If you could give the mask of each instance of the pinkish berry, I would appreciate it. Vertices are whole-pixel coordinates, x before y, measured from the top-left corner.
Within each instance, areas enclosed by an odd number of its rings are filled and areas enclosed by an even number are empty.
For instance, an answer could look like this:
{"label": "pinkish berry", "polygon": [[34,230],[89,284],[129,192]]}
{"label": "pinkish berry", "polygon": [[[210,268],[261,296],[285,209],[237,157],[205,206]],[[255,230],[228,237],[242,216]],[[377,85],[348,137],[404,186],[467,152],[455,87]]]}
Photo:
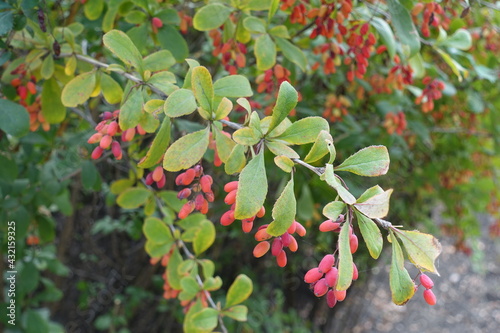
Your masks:
{"label": "pinkish berry", "polygon": [[332,267],[325,275],[325,279],[328,285],[333,288],[334,287],[336,286],[338,278],[338,270],[336,267]]}
{"label": "pinkish berry", "polygon": [[336,223],[331,220],[327,220],[320,224],[319,229],[322,232],[327,232],[335,230],[339,228],[340,227],[340,223]]}
{"label": "pinkish berry", "polygon": [[117,121],[112,121],[108,126],[107,134],[111,136],[114,136],[117,132],[119,128],[118,123]]}
{"label": "pinkish berry", "polygon": [[326,294],[329,288],[324,278],[320,279],[314,286],[314,292],[315,296],[320,297]]}
{"label": "pinkish berry", "polygon": [[112,118],[113,118],[113,114],[111,112],[107,111],[105,112],[101,115],[101,116],[103,120],[108,120]]}
{"label": "pinkish berry", "polygon": [[193,181],[195,177],[196,173],[194,169],[188,169],[184,174],[183,180],[182,184],[188,186],[186,185],[190,185]]}
{"label": "pinkish berry", "polygon": [[166,183],[166,176],[163,174],[161,179],[160,180],[156,182],[158,188],[160,189],[164,187]]}
{"label": "pinkish berry", "polygon": [[421,274],[420,277],[420,281],[423,287],[427,289],[432,289],[434,285],[434,284],[431,278],[425,274]]}
{"label": "pinkish berry", "polygon": [[203,172],[203,168],[200,164],[196,165],[192,168],[195,170],[196,176],[196,177],[200,177],[201,176]]}
{"label": "pinkish berry", "polygon": [[237,190],[232,190],[234,191],[229,192],[226,196],[224,200],[225,203],[229,205],[231,205],[235,203],[237,194]]}
{"label": "pinkish berry", "polygon": [[285,267],[287,263],[287,259],[286,252],[283,250],[281,250],[281,251],[276,258],[277,263],[279,267]]}
{"label": "pinkish berry", "polygon": [[287,232],[285,232],[281,237],[283,247],[287,247],[289,246],[291,241],[290,234]]}
{"label": "pinkish berry", "polygon": [[113,140],[111,136],[107,135],[103,136],[99,143],[100,147],[104,149],[108,149],[110,146]]}
{"label": "pinkish berry", "polygon": [[195,199],[195,209],[199,211],[201,210],[204,204],[205,200],[203,194],[198,194]]}
{"label": "pinkish berry", "polygon": [[191,189],[189,188],[185,188],[180,191],[179,191],[177,195],[178,199],[182,199],[180,200],[187,198],[191,195]]}
{"label": "pinkish berry", "polygon": [[341,302],[342,301],[346,298],[346,290],[338,291],[339,290],[334,290],[334,293],[337,300]]}
{"label": "pinkish berry", "polygon": [[254,240],[261,241],[267,240],[273,237],[267,233],[266,229],[259,229],[255,234],[254,238],[256,239]]}
{"label": "pinkish berry", "polygon": [[94,144],[99,142],[102,139],[103,135],[103,134],[98,132],[96,133],[95,133],[89,138],[87,142],[90,144]]}
{"label": "pinkish berry", "polygon": [[327,305],[331,308],[332,308],[336,305],[337,301],[335,294],[333,290],[329,290],[326,295]]}
{"label": "pinkish berry", "polygon": [[136,127],[137,133],[141,135],[145,135],[146,133],[146,131],[140,126],[142,125],[137,125]]}
{"label": "pinkish berry", "polygon": [[326,273],[331,270],[331,269],[335,262],[335,258],[333,255],[329,254],[330,255],[325,255],[321,261],[318,266],[319,270],[323,272],[324,273]]}
{"label": "pinkish berry", "polygon": [[201,188],[204,193],[211,192],[211,185],[213,184],[213,180],[211,176],[209,175],[205,175],[200,178],[200,182]]}
{"label": "pinkish berry", "polygon": [[430,289],[426,289],[423,294],[424,298],[424,299],[427,303],[427,304],[431,305],[431,306],[436,304],[436,297],[432,290]]}
{"label": "pinkish berry", "polygon": [[287,233],[291,234],[295,233],[296,229],[296,224],[294,223],[292,223],[290,227],[287,229]]}
{"label": "pinkish berry", "polygon": [[350,237],[349,241],[350,243],[350,249],[351,253],[355,253],[357,251],[358,247],[358,239],[356,235],[354,234],[353,233]]}
{"label": "pinkish berry", "polygon": [[298,249],[298,244],[295,238],[291,235],[289,236],[291,240],[289,246],[288,244],[288,248],[293,252],[296,252]]}
{"label": "pinkish berry", "polygon": [[353,275],[352,280],[357,280],[359,276],[359,273],[356,265],[353,262]]}
{"label": "pinkish berry", "polygon": [[224,190],[226,192],[230,192],[237,189],[238,187],[238,181],[233,181],[226,184],[225,183]]}
{"label": "pinkish berry", "polygon": [[185,204],[183,206],[179,212],[178,217],[179,219],[183,219],[187,217],[188,215],[192,213],[195,207],[195,204],[193,200],[189,201]]}
{"label": "pinkish berry", "polygon": [[156,182],[158,182],[162,177],[164,175],[163,168],[162,166],[157,166],[154,170],[152,174],[153,180]]}
{"label": "pinkish berry", "polygon": [[235,219],[234,216],[234,212],[235,211],[232,210],[228,211],[222,215],[220,221],[221,225],[226,226],[227,226],[233,223]]}
{"label": "pinkish berry", "polygon": [[249,219],[245,219],[243,220],[242,221],[242,231],[246,233],[248,233],[252,230],[253,226],[253,220]]}
{"label": "pinkish berry", "polygon": [[295,221],[294,220],[295,227],[296,225],[296,229],[295,231],[300,237],[304,237],[306,234],[306,230],[299,222]]}
{"label": "pinkish berry", "polygon": [[178,186],[183,184],[183,179],[185,175],[185,173],[182,173],[178,175],[175,180],[176,185],[178,185]]}
{"label": "pinkish berry", "polygon": [[111,149],[114,156],[117,160],[120,160],[122,157],[122,152],[121,147],[119,142],[115,141],[113,141],[111,145]]}
{"label": "pinkish berry", "polygon": [[102,155],[104,151],[104,149],[103,149],[99,146],[97,146],[93,151],[91,155],[91,158],[94,159],[99,159]]}
{"label": "pinkish berry", "polygon": [[206,191],[205,196],[208,202],[214,202],[214,193],[212,192],[207,192]]}
{"label": "pinkish berry", "polygon": [[268,241],[264,241],[257,244],[254,249],[253,252],[254,257],[259,258],[266,254],[270,248],[270,244]]}
{"label": "pinkish berry", "polygon": [[278,256],[280,252],[281,250],[282,252],[283,246],[282,241],[280,237],[274,239],[272,245],[271,252],[273,256]]}
{"label": "pinkish berry", "polygon": [[320,270],[316,267],[311,269],[305,274],[304,278],[304,282],[308,283],[312,283],[316,282],[321,278],[323,277],[323,273],[319,271]]}
{"label": "pinkish berry", "polygon": [[146,185],[150,185],[149,186],[153,184],[154,181],[152,177],[152,173],[148,173],[145,179],[145,181]]}

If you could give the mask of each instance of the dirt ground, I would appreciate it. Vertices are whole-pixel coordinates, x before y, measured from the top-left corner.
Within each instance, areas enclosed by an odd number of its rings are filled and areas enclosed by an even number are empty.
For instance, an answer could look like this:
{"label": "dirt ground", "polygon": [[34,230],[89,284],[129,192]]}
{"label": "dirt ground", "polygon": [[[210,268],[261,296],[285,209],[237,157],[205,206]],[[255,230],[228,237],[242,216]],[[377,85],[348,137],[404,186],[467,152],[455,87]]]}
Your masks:
{"label": "dirt ground", "polygon": [[490,239],[488,232],[488,217],[480,218],[482,226],[482,235],[475,245],[479,250],[471,257],[455,251],[450,238],[440,238],[443,250],[438,262],[438,269],[441,276],[430,275],[435,283],[434,290],[438,300],[436,306],[428,306],[423,299],[422,293],[424,289],[420,287],[413,299],[405,306],[397,306],[391,303],[388,278],[390,256],[386,254],[386,263],[381,265],[373,271],[373,275],[363,291],[356,292],[355,297],[348,296],[345,301],[347,306],[341,307],[325,332],[350,332],[354,333],[375,332],[395,332],[458,333],[465,332],[469,333],[500,332],[500,239]]}

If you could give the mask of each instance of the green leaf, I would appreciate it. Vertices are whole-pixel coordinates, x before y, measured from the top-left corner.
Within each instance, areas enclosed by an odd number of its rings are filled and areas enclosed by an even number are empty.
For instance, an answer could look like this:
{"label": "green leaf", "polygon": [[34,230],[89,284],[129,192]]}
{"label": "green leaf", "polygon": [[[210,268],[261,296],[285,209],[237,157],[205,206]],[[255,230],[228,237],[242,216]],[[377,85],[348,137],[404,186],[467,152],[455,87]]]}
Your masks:
{"label": "green leaf", "polygon": [[440,54],[443,59],[450,67],[455,75],[458,77],[459,82],[463,81],[463,77],[468,77],[468,71],[454,59],[447,53],[442,50],[439,48],[435,47],[435,50]]}
{"label": "green leaf", "polygon": [[216,232],[213,223],[208,220],[203,220],[198,231],[197,232],[195,237],[193,241],[193,248],[196,255],[198,255],[206,250],[212,245],[215,240]]}
{"label": "green leaf", "polygon": [[104,7],[104,1],[102,0],[90,0],[85,3],[84,7],[84,11],[85,15],[90,21],[98,19],[101,15]]}
{"label": "green leaf", "polygon": [[219,157],[222,161],[222,162],[226,163],[235,145],[236,145],[234,141],[223,133],[220,129],[215,126],[213,128],[213,135],[215,136],[216,146]]}
{"label": "green leaf", "polygon": [[205,279],[205,280],[210,278],[213,277],[215,269],[215,265],[213,261],[206,259],[201,259],[203,260],[199,260],[198,264],[199,263],[203,270],[203,275]]}
{"label": "green leaf", "polygon": [[392,245],[392,258],[390,272],[390,286],[393,302],[398,305],[404,305],[407,301],[413,297],[415,291],[414,288],[414,283],[408,272],[404,266],[404,259],[403,252],[392,230],[390,230],[390,235],[389,235]]}
{"label": "green leaf", "polygon": [[287,27],[283,25],[277,25],[279,26],[275,26],[268,31],[270,35],[277,37],[279,37],[289,39],[290,37]]}
{"label": "green leaf", "polygon": [[245,152],[247,147],[245,146],[236,144],[232,150],[225,164],[224,168],[226,173],[230,175],[237,173],[242,171],[245,166],[246,162]]}
{"label": "green leaf", "polygon": [[17,137],[21,137],[25,135],[29,132],[30,120],[29,115],[26,109],[22,106],[9,100],[0,98],[0,129],[10,135]]}
{"label": "green leaf", "polygon": [[[194,298],[201,288],[194,278],[194,277],[190,276],[186,276],[181,279],[180,282],[182,288],[182,292],[180,293],[178,297],[180,301],[188,301]],[[181,272],[182,265],[183,264],[181,264],[178,269],[178,270],[182,277],[182,270]]]}
{"label": "green leaf", "polygon": [[138,88],[131,91],[128,98],[125,102],[121,107],[120,111],[119,124],[122,130],[133,128],[139,123],[143,114],[142,110],[144,102],[142,88]]}
{"label": "green leaf", "polygon": [[347,171],[362,176],[374,177],[386,174],[389,168],[390,158],[386,146],[370,146],[360,150],[346,159],[343,163],[335,168],[335,171]]}
{"label": "green leaf", "polygon": [[100,83],[103,95],[106,100],[109,104],[115,104],[120,103],[123,97],[123,90],[119,83],[117,82],[110,76],[104,73],[101,73],[101,79]]}
{"label": "green leaf", "polygon": [[300,67],[302,71],[305,71],[307,66],[307,59],[303,51],[299,48],[287,40],[279,37],[275,36],[274,40],[275,40],[276,44],[283,53],[284,56],[290,61]]}
{"label": "green leaf", "polygon": [[411,17],[408,11],[399,1],[395,0],[388,0],[387,3],[388,8],[391,15],[392,23],[395,29],[397,35],[402,44],[408,48],[406,53],[408,57],[411,57],[420,51],[420,38],[417,30],[414,25]]}
{"label": "green leaf", "polygon": [[319,178],[325,181],[336,190],[341,199],[347,204],[351,205],[355,203],[356,201],[355,197],[343,186],[339,179],[335,176],[332,164],[326,164],[325,171]]}
{"label": "green leaf", "polygon": [[[425,74],[425,64],[422,55],[418,53],[408,60],[408,62],[412,69],[413,70],[413,74],[415,78],[423,78]],[[420,94],[418,96],[422,94],[420,92]]]}
{"label": "green leaf", "polygon": [[212,110],[212,103],[214,99],[214,88],[212,82],[212,78],[207,68],[202,66],[199,66],[192,69],[192,73],[191,78],[192,89],[197,100],[201,108],[209,112],[213,111]]}
{"label": "green leaf", "polygon": [[285,233],[290,226],[294,222],[296,213],[296,200],[294,192],[294,181],[292,176],[291,178],[283,190],[280,196],[277,200],[273,208],[272,212],[272,216],[274,221],[270,223],[266,230],[269,235],[274,236],[279,236]]}
{"label": "green leaf", "polygon": [[202,31],[206,31],[218,28],[228,19],[230,14],[233,10],[232,8],[216,3],[212,3],[201,8],[197,11],[193,18],[193,25],[196,30]]}
{"label": "green leaf", "polygon": [[458,29],[450,36],[443,41],[437,44],[439,45],[443,45],[448,47],[452,47],[457,49],[466,51],[470,49],[472,46],[472,39],[471,35],[469,31],[465,29]]}
{"label": "green leaf", "polygon": [[279,7],[280,1],[281,0],[271,0],[270,9],[269,7],[268,16],[268,21],[271,21],[271,19],[276,13]]}
{"label": "green leaf", "polygon": [[128,188],[134,185],[135,181],[132,179],[120,179],[115,181],[111,184],[110,189],[111,193],[118,195],[120,194]]}
{"label": "green leaf", "polygon": [[294,165],[294,163],[289,157],[281,155],[277,156],[274,159],[275,164],[282,170],[288,173],[291,173],[293,169]]}
{"label": "green leaf", "polygon": [[174,247],[173,251],[166,269],[167,278],[171,287],[174,289],[181,290],[182,288],[181,284],[181,280],[182,276],[179,274],[178,269],[183,260],[178,248]]}
{"label": "green leaf", "polygon": [[152,194],[150,190],[143,188],[139,188],[135,187],[133,188],[128,188],[118,196],[117,200],[117,204],[121,207],[127,209],[132,209],[137,208],[145,204],[148,199]]}
{"label": "green leaf", "polygon": [[30,309],[26,311],[24,319],[25,319],[25,333],[50,333],[49,322],[45,316],[43,315],[42,311],[32,310]]}
{"label": "green leaf", "polygon": [[350,235],[349,230],[350,226],[348,221],[342,224],[338,242],[339,258],[338,268],[339,272],[338,280],[335,289],[339,291],[346,290],[349,288],[352,282],[353,272],[353,263],[352,254],[350,248]]}
{"label": "green leaf", "polygon": [[149,70],[153,72],[160,71],[168,69],[176,63],[176,59],[169,50],[160,50],[162,51],[155,52],[145,58],[144,59],[144,70]]}
{"label": "green leaf", "polygon": [[425,271],[429,271],[438,275],[439,274],[435,266],[435,262],[442,250],[441,244],[439,242],[434,236],[416,231],[395,230],[395,235],[401,240],[411,262],[419,269]]}
{"label": "green leaf", "polygon": [[355,210],[355,212],[360,230],[367,247],[372,258],[377,259],[382,251],[383,245],[383,239],[380,230],[376,224],[372,220],[368,218],[364,215]]}
{"label": "green leaf", "polygon": [[276,45],[268,34],[264,34],[256,39],[254,47],[254,51],[257,62],[257,69],[263,71],[271,68],[275,65],[276,61]]}
{"label": "green leaf", "polygon": [[173,172],[189,168],[199,161],[203,156],[208,147],[209,141],[209,128],[208,128],[192,133],[180,138],[169,147],[165,154],[163,164],[164,168],[168,171]]}
{"label": "green leaf", "polygon": [[386,47],[391,59],[394,57],[396,48],[395,38],[392,30],[390,26],[384,19],[374,16],[369,20],[372,25],[378,32],[383,42]]}
{"label": "green leaf", "polygon": [[146,238],[154,243],[168,243],[172,242],[173,238],[170,230],[164,222],[158,218],[154,217],[149,217],[145,219],[143,227],[143,232]]}
{"label": "green leaf", "polygon": [[357,201],[355,202],[360,203],[364,202],[373,197],[379,194],[385,193],[384,192],[384,190],[378,185],[376,185],[366,190],[363,193],[357,200]]}
{"label": "green leaf", "polygon": [[236,219],[243,219],[255,216],[262,206],[265,200],[267,193],[268,187],[263,150],[251,160],[242,171],[239,177],[239,185],[237,193],[235,212],[234,214]]}
{"label": "green leaf", "polygon": [[65,119],[66,115],[66,107],[62,104],[61,99],[62,90],[59,85],[55,78],[50,78],[44,82],[42,88],[41,101],[42,109],[42,113],[46,121],[52,124],[59,123]]}
{"label": "green leaf", "polygon": [[324,207],[322,212],[324,216],[333,221],[336,221],[339,216],[345,208],[346,206],[344,202],[338,201],[333,201],[329,203]]}
{"label": "green leaf", "polygon": [[282,122],[295,107],[298,101],[298,94],[291,84],[286,81],[284,81],[280,86],[276,103],[272,111],[271,121],[267,131],[268,135]]}
{"label": "green leaf", "polygon": [[216,110],[215,111],[215,120],[219,120],[225,118],[231,112],[233,107],[233,103],[228,98],[224,97],[223,97]]}
{"label": "green leaf", "polygon": [[222,78],[216,81],[213,87],[215,96],[232,97],[236,98],[239,97],[249,97],[253,95],[253,92],[249,80],[245,76],[239,75],[231,75]]}
{"label": "green leaf", "polygon": [[354,204],[355,208],[365,215],[371,218],[381,218],[385,217],[388,213],[389,209],[389,201],[393,190],[390,189],[382,193],[376,195],[370,198],[363,202]]}
{"label": "green leaf", "polygon": [[126,64],[134,67],[142,73],[143,63],[142,56],[137,48],[131,40],[124,32],[117,30],[111,30],[103,36],[103,42],[106,47],[115,55]]}
{"label": "green leaf", "polygon": [[238,305],[231,307],[228,309],[222,311],[222,315],[226,316],[235,320],[243,322],[247,321],[248,308],[244,305]]}
{"label": "green leaf", "polygon": [[270,142],[266,142],[266,145],[271,152],[276,155],[281,155],[285,156],[290,159],[291,158],[298,158],[300,157],[293,149],[282,143],[278,142],[268,141]]}
{"label": "green leaf", "polygon": [[176,85],[176,79],[173,73],[165,71],[161,72],[159,72],[153,75],[147,82],[148,84],[152,85],[160,90],[167,95],[171,94],[178,89],[179,89]]}
{"label": "green leaf", "polygon": [[40,75],[41,75],[43,79],[47,79],[51,78],[54,72],[54,60],[51,53],[49,53],[45,58],[42,63],[40,70]]}
{"label": "green leaf", "polygon": [[329,132],[323,129],[318,135],[311,149],[304,159],[304,162],[309,163],[315,162],[325,156],[329,151],[327,142],[333,142],[333,139]]}
{"label": "green leaf", "polygon": [[226,299],[225,310],[233,306],[241,303],[247,299],[251,295],[253,288],[252,280],[247,276],[243,274],[239,274],[236,278],[230,287],[227,293]]}
{"label": "green leaf", "polygon": [[187,89],[179,89],[170,94],[166,100],[164,106],[164,111],[167,116],[172,117],[179,117],[185,115],[190,114],[196,110],[197,106],[196,100],[194,95],[192,91]]}
{"label": "green leaf", "polygon": [[289,127],[280,135],[277,138],[285,141],[291,144],[301,145],[315,141],[321,131],[329,131],[329,125],[327,120],[321,117],[306,117],[295,122]]}
{"label": "green leaf", "polygon": [[160,128],[153,141],[145,157],[138,165],[139,167],[144,168],[149,168],[157,164],[161,159],[164,153],[170,142],[171,122],[169,117],[165,117]]}
{"label": "green leaf", "polygon": [[266,22],[263,20],[253,16],[248,16],[250,17],[246,17],[243,21],[243,25],[245,28],[247,30],[254,33],[266,33]]}
{"label": "green leaf", "polygon": [[202,310],[196,313],[191,317],[191,321],[193,326],[200,330],[206,331],[210,331],[214,330],[217,326],[218,320],[218,314],[219,314],[217,310],[212,308],[203,308]]}
{"label": "green leaf", "polygon": [[216,277],[210,277],[204,280],[203,287],[204,290],[210,291],[214,291],[220,289],[222,285],[222,279],[218,276]]}
{"label": "green leaf", "polygon": [[95,71],[91,71],[79,75],[74,78],[64,86],[62,93],[61,98],[62,103],[67,107],[75,107],[80,104],[82,104],[88,100],[94,89],[96,84],[96,78]]}
{"label": "green leaf", "polygon": [[240,129],[239,129],[233,133],[233,138],[235,142],[241,145],[252,146],[256,144],[261,140],[260,136],[258,132],[252,128],[248,127],[244,127]]}
{"label": "green leaf", "polygon": [[5,10],[7,11],[0,12],[0,36],[7,34],[12,28],[13,26],[13,11],[11,10]]}
{"label": "green leaf", "polygon": [[18,172],[18,168],[16,162],[2,155],[0,155],[0,181],[5,181],[3,182],[11,181],[17,178]]}
{"label": "green leaf", "polygon": [[158,29],[157,37],[161,47],[171,52],[177,62],[183,62],[189,54],[189,49],[186,41],[178,29],[168,24],[164,24],[162,28]]}

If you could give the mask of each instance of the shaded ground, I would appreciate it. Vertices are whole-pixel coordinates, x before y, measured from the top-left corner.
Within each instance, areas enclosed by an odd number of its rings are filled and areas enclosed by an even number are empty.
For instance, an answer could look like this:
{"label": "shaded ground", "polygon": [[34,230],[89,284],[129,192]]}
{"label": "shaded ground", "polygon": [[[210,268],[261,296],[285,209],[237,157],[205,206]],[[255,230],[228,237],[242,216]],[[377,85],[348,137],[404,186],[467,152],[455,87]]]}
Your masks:
{"label": "shaded ground", "polygon": [[423,288],[418,289],[416,296],[405,306],[396,306],[390,300],[390,293],[388,284],[389,256],[386,251],[386,264],[382,259],[379,267],[372,272],[372,276],[365,289],[354,291],[355,295],[348,295],[345,306],[339,308],[334,315],[334,319],[329,322],[324,332],[350,332],[354,333],[369,332],[427,332],[452,333],[467,332],[473,333],[496,332],[500,329],[500,241],[491,239],[487,232],[488,221],[483,217],[482,222],[482,236],[476,246],[483,251],[484,258],[470,257],[455,251],[451,239],[445,238],[439,239],[444,247],[438,263],[438,269],[441,276],[430,275],[435,283],[434,291],[438,299],[438,303],[432,307],[427,305],[422,297]]}

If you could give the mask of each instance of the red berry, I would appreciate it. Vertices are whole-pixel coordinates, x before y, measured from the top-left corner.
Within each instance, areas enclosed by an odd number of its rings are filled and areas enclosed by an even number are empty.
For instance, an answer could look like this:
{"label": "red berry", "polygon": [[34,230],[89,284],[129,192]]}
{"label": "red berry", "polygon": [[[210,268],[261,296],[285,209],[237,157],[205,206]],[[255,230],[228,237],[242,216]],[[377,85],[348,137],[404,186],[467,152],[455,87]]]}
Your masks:
{"label": "red berry", "polygon": [[164,175],[163,168],[162,166],[157,166],[154,170],[152,174],[152,177],[155,182],[158,182],[162,177]]}
{"label": "red berry", "polygon": [[202,191],[206,193],[208,192],[212,192],[211,187],[212,183],[213,185],[213,180],[211,176],[209,175],[205,175],[201,177],[200,182],[201,187]]}
{"label": "red berry", "polygon": [[290,234],[287,232],[285,232],[281,237],[281,239],[283,247],[288,247],[291,241]]}
{"label": "red berry", "polygon": [[254,238],[256,239],[254,240],[261,241],[267,240],[273,237],[267,233],[266,229],[259,229],[255,234]]}
{"label": "red berry", "polygon": [[335,262],[335,258],[333,255],[329,254],[327,255],[325,255],[319,264],[318,267],[321,272],[326,273],[331,270],[331,269]]}
{"label": "red berry", "polygon": [[175,180],[176,185],[178,185],[178,186],[183,184],[183,179],[185,175],[185,173],[182,173],[178,175]]}
{"label": "red berry", "polygon": [[316,282],[321,278],[323,277],[323,273],[316,267],[311,269],[305,274],[304,278],[304,282],[308,283],[312,283]]}
{"label": "red berry", "polygon": [[166,182],[166,176],[163,174],[161,179],[160,180],[156,182],[158,188],[163,188],[165,186]]}
{"label": "red berry", "polygon": [[259,258],[266,254],[270,248],[270,244],[268,241],[264,241],[257,244],[254,249],[253,252],[254,257]]}
{"label": "red berry", "polygon": [[235,219],[234,216],[234,211],[230,210],[228,211],[222,215],[220,221],[221,225],[226,226],[227,226],[233,223]]}
{"label": "red berry", "polygon": [[335,230],[339,228],[340,227],[340,223],[336,223],[331,220],[327,220],[320,224],[319,229],[322,232],[327,232]]}
{"label": "red berry", "polygon": [[231,204],[235,203],[237,194],[237,190],[232,190],[234,191],[229,192],[226,196],[224,200],[225,203],[229,205],[233,205]]}
{"label": "red berry", "polygon": [[335,288],[338,278],[338,270],[336,267],[332,267],[325,275],[325,278],[328,285],[333,288],[334,286]]}
{"label": "red berry", "polygon": [[17,92],[18,96],[22,99],[20,100],[25,100],[27,97],[27,88],[24,86],[20,86],[17,88]]}
{"label": "red berry", "polygon": [[113,140],[111,136],[107,135],[103,136],[99,143],[100,147],[104,149],[108,149],[110,146]]}
{"label": "red berry", "polygon": [[97,132],[99,133],[94,133],[88,140],[87,142],[90,144],[93,144],[98,142],[102,139],[103,135],[104,134]]}
{"label": "red berry", "polygon": [[208,202],[214,202],[214,193],[212,192],[206,192],[205,194],[205,198],[206,198]]}
{"label": "red berry", "polygon": [[113,118],[113,114],[111,112],[107,111],[105,112],[101,115],[101,116],[103,120],[108,120],[112,118]]}
{"label": "red berry", "polygon": [[296,231],[296,227],[295,223],[292,222],[292,223],[288,229],[287,228],[287,232],[288,234],[292,234]]}
{"label": "red berry", "polygon": [[279,252],[282,251],[283,247],[282,241],[280,237],[278,237],[273,240],[271,252],[273,256],[277,256],[281,253]]}
{"label": "red berry", "polygon": [[294,220],[295,227],[296,225],[296,229],[295,231],[299,236],[304,237],[306,234],[306,230],[299,222],[295,221]]}
{"label": "red berry", "polygon": [[193,169],[188,169],[184,174],[182,185],[190,185],[193,181],[196,175],[196,171]]}
{"label": "red berry", "polygon": [[246,233],[248,233],[252,230],[253,226],[253,220],[249,219],[245,219],[243,220],[242,221],[242,231]]}
{"label": "red berry", "polygon": [[104,151],[104,149],[103,149],[99,146],[97,146],[93,151],[91,155],[91,158],[94,159],[99,159],[102,155]]}
{"label": "red berry", "polygon": [[259,211],[258,213],[257,211],[256,217],[261,218],[265,215],[265,210],[264,206],[262,206]]}
{"label": "red berry", "polygon": [[198,194],[195,198],[195,209],[199,211],[200,211],[203,206],[205,201],[206,201],[203,195],[204,194]]}
{"label": "red berry", "polygon": [[353,262],[353,275],[352,280],[357,280],[359,276],[359,273],[356,265]]}
{"label": "red berry", "polygon": [[226,192],[230,192],[237,189],[238,187],[238,181],[233,181],[226,184],[225,183],[224,190]]}
{"label": "red berry", "polygon": [[163,26],[163,22],[159,18],[155,17],[153,19],[152,17],[152,22],[153,26],[155,26],[157,28],[161,28]]}
{"label": "red berry", "polygon": [[350,249],[351,253],[355,253],[357,251],[358,245],[358,239],[356,235],[354,234],[353,233],[350,237],[349,241],[350,243]]}
{"label": "red berry", "polygon": [[431,306],[436,304],[436,297],[432,290],[430,289],[426,289],[423,294],[424,298],[427,303],[427,304],[431,305]]}
{"label": "red berry", "polygon": [[331,308],[332,308],[336,305],[337,301],[335,294],[333,290],[329,290],[326,295],[327,305]]}
{"label": "red berry", "polygon": [[113,121],[109,123],[107,131],[107,134],[111,136],[114,136],[117,132],[119,128],[118,123],[117,121]]}
{"label": "red berry", "polygon": [[111,145],[111,149],[114,156],[117,160],[120,160],[122,157],[122,152],[121,147],[119,142],[115,141],[113,141]]}
{"label": "red berry", "polygon": [[281,250],[281,251],[276,258],[277,263],[279,267],[285,267],[287,263],[287,258],[286,254],[284,250]]}
{"label": "red berry", "polygon": [[435,285],[434,284],[431,278],[425,274],[421,274],[420,277],[420,281],[423,287],[427,289],[433,289],[431,288]]}
{"label": "red berry", "polygon": [[153,181],[152,177],[152,173],[148,173],[145,179],[146,186],[147,185],[149,186],[152,185],[154,181]]}
{"label": "red berry", "polygon": [[36,93],[36,86],[33,82],[29,81],[30,82],[27,82],[26,86],[28,90],[31,93],[29,94],[35,95]]}
{"label": "red berry", "polygon": [[195,208],[195,204],[194,201],[191,200],[184,204],[180,211],[179,212],[178,217],[179,219],[183,219],[187,217],[188,215],[192,213]]}
{"label": "red berry", "polygon": [[320,297],[326,294],[329,288],[324,278],[320,279],[314,286],[314,292],[315,296]]}
{"label": "red berry", "polygon": [[338,301],[343,301],[345,299],[346,295],[346,290],[341,291],[335,290],[334,291],[335,296]]}
{"label": "red berry", "polygon": [[178,199],[182,199],[180,200],[187,198],[191,195],[191,189],[189,188],[185,188],[180,191],[179,191],[177,195]]}
{"label": "red berry", "polygon": [[122,140],[123,142],[127,142],[132,141],[135,135],[135,128],[131,128],[122,132]]}
{"label": "red berry", "polygon": [[298,249],[298,244],[295,238],[291,235],[289,236],[291,240],[289,246],[288,244],[288,248],[293,252],[296,252]]}

